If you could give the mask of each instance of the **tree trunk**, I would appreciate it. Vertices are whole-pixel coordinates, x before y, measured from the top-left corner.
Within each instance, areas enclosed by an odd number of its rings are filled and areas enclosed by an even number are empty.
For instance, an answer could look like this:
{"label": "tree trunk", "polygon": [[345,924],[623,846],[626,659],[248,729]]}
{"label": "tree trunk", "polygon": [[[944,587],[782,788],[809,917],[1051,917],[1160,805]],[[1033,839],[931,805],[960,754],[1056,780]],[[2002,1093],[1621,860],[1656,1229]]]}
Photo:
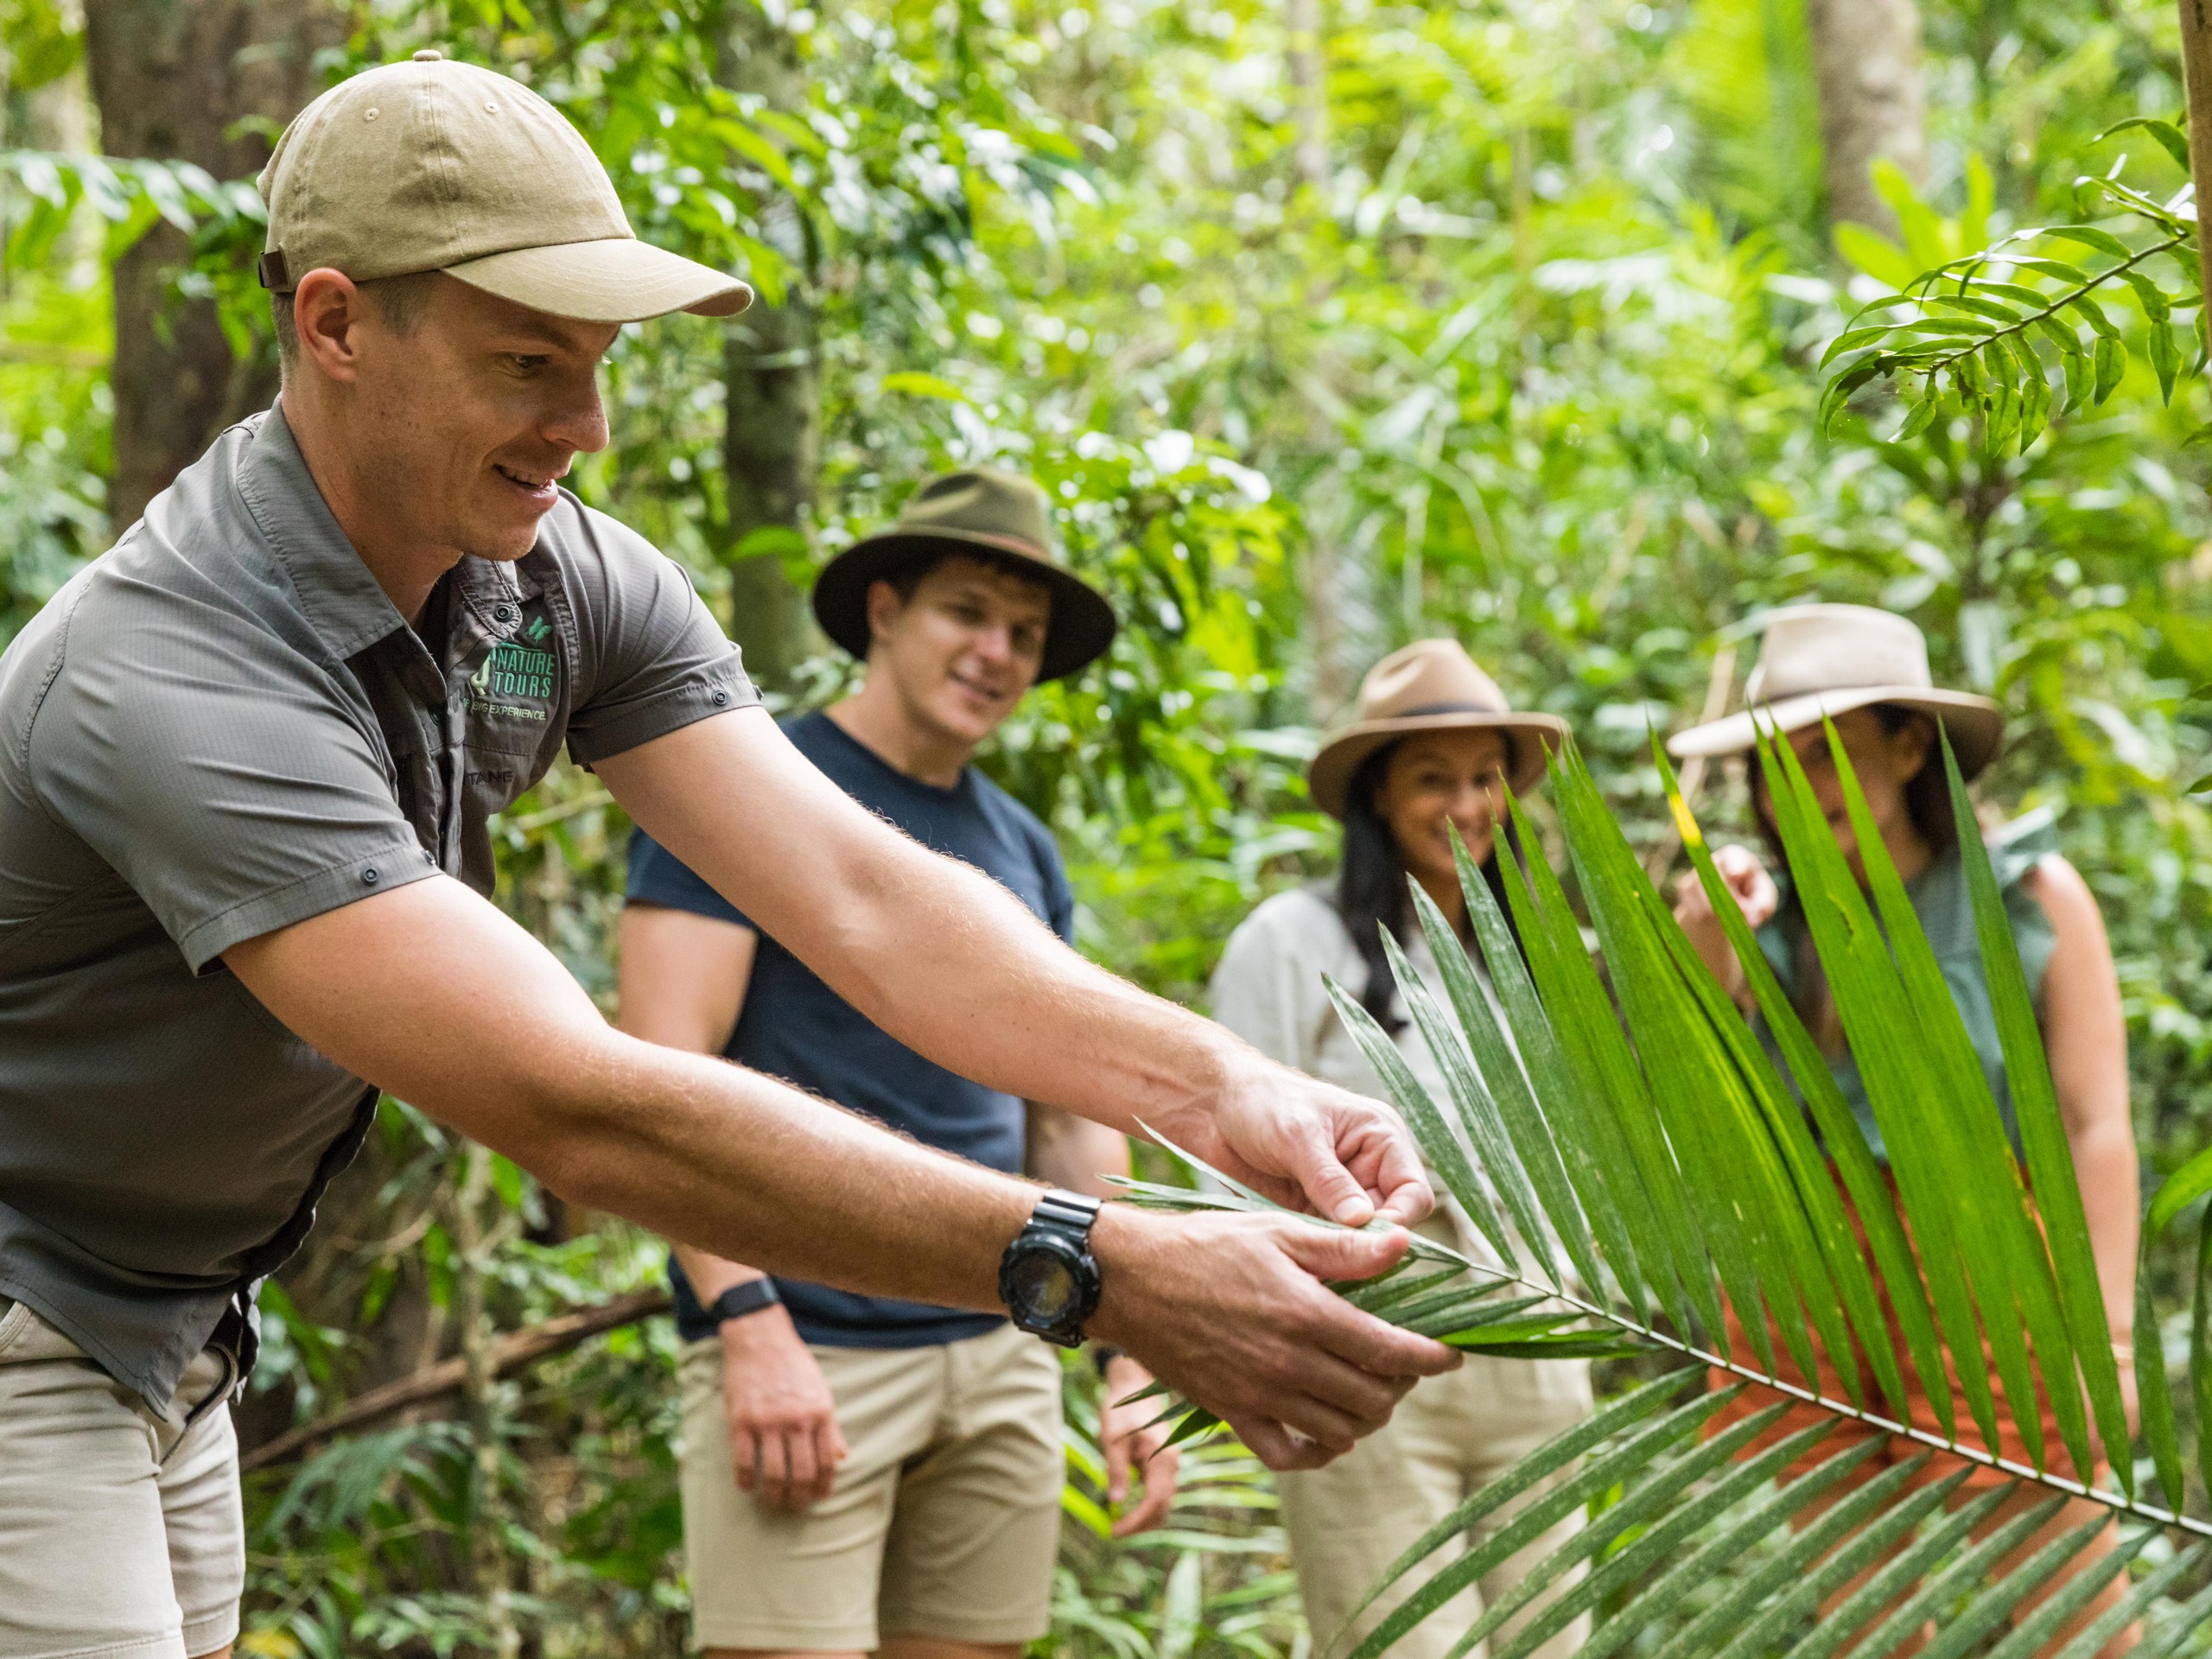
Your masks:
{"label": "tree trunk", "polygon": [[1856,222],[1893,236],[1898,228],[1895,214],[1873,188],[1870,169],[1879,158],[1891,159],[1916,186],[1925,178],[1927,160],[1920,24],[1915,0],[1806,0],[1807,25],[1818,87],[1823,150],[1823,174],[1831,223]]}
{"label": "tree trunk", "polygon": [[[1344,578],[1337,543],[1343,498],[1328,461],[1317,467],[1299,505],[1306,538],[1303,586],[1313,663],[1310,703],[1316,719],[1326,723],[1347,702],[1352,690],[1341,602]],[[1294,184],[1318,226],[1330,212],[1331,178],[1325,31],[1320,0],[1286,0],[1286,63],[1297,133],[1293,156]],[[1319,406],[1308,404],[1308,437],[1317,454],[1329,456],[1338,446],[1331,416]],[[1325,342],[1311,368],[1317,380],[1328,381],[1331,367]],[[1308,297],[1309,312],[1318,314],[1326,286],[1318,276]]]}
{"label": "tree trunk", "polygon": [[[783,554],[798,545],[815,501],[819,459],[818,365],[813,317],[804,293],[805,240],[795,203],[779,200],[763,217],[768,239],[792,262],[792,277],[779,306],[759,301],[730,327],[726,347],[726,418],[724,455],[731,563],[731,630],[753,680],[771,689],[789,689],[813,641],[805,598],[784,572]],[[733,89],[761,96],[772,108],[798,115],[804,105],[804,82],[792,37],[749,0],[735,0],[725,40],[721,79]]]}
{"label": "tree trunk", "polygon": [[[2195,200],[2200,203],[2212,200],[2212,17],[2208,17],[2208,0],[2177,0],[2186,92],[2190,156]],[[2201,292],[2212,296],[2212,244],[2208,244],[2200,224],[2197,244]]]}
{"label": "tree trunk", "polygon": [[[220,180],[251,175],[265,162],[274,135],[317,90],[315,53],[343,43],[349,25],[346,12],[333,0],[91,0],[86,15],[87,59],[105,154],[191,161]],[[211,300],[177,301],[168,274],[189,254],[187,237],[162,223],[122,257],[113,274],[116,340],[113,365],[115,476],[111,521],[122,529],[229,423],[267,403],[275,392],[274,361],[234,362]],[[232,135],[242,120],[263,129]]]}

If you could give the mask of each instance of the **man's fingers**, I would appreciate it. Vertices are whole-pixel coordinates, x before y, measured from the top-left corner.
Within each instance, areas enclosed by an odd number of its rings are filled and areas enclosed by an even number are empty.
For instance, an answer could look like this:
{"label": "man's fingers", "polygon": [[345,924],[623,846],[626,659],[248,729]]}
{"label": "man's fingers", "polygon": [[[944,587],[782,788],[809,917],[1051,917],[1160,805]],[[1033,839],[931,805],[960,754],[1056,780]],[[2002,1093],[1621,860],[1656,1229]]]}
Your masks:
{"label": "man's fingers", "polygon": [[1268,1469],[1279,1472],[1319,1468],[1333,1460],[1338,1453],[1325,1446],[1294,1436],[1282,1424],[1269,1419],[1232,1417],[1225,1420],[1236,1436]]}
{"label": "man's fingers", "polygon": [[1397,1227],[1355,1231],[1323,1229],[1306,1223],[1287,1228],[1284,1245],[1285,1252],[1296,1263],[1321,1280],[1335,1281],[1362,1281],[1376,1277],[1399,1262],[1411,1244],[1411,1235]]}
{"label": "man's fingers", "polygon": [[1102,1450],[1107,1468],[1107,1492],[1110,1503],[1118,1504],[1127,1500],[1129,1490],[1132,1455],[1132,1436],[1124,1427],[1118,1424],[1108,1428],[1103,1436]]}
{"label": "man's fingers", "polygon": [[740,1490],[748,1492],[754,1491],[758,1483],[759,1438],[750,1428],[733,1427],[731,1437],[734,1470]]}
{"label": "man's fingers", "polygon": [[1114,1537],[1125,1537],[1150,1529],[1166,1519],[1173,1500],[1179,1471],[1179,1453],[1171,1449],[1159,1452],[1143,1461],[1144,1496],[1138,1505],[1116,1520],[1112,1530]]}
{"label": "man's fingers", "polygon": [[783,1437],[786,1449],[786,1501],[795,1507],[811,1501],[818,1478],[814,1434],[810,1427],[798,1427],[787,1430]]}
{"label": "man's fingers", "polygon": [[1375,1215],[1376,1203],[1342,1161],[1337,1147],[1319,1121],[1315,1121],[1294,1141],[1295,1173],[1317,1212],[1352,1228],[1364,1225]]}
{"label": "man's fingers", "polygon": [[764,1498],[772,1505],[782,1507],[788,1498],[788,1462],[785,1434],[780,1430],[768,1429],[760,1433],[760,1479]]}

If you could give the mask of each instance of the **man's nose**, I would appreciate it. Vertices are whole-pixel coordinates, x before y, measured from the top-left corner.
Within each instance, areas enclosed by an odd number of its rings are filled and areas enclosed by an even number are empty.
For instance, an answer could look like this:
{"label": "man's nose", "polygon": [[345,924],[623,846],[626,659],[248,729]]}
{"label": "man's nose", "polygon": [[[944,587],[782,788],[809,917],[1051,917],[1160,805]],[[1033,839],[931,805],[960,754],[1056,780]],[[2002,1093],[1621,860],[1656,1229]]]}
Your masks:
{"label": "man's nose", "polygon": [[976,630],[973,636],[973,648],[976,653],[994,664],[1001,664],[1010,661],[1013,656],[1011,630],[1002,623],[986,623]]}
{"label": "man's nose", "polygon": [[548,442],[575,452],[590,454],[605,450],[610,441],[609,425],[594,373],[586,377],[541,430]]}

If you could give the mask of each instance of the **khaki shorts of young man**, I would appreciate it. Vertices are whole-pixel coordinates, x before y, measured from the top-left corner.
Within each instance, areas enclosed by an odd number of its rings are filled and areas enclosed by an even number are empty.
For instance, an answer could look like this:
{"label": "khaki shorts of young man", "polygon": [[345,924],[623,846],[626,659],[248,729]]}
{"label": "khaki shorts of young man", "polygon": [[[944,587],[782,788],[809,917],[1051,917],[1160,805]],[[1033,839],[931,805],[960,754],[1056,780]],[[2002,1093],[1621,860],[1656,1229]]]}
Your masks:
{"label": "khaki shorts of young man", "polygon": [[236,1637],[245,1557],[236,1440],[227,1402],[236,1373],[231,1355],[209,1348],[189,1365],[168,1412],[158,1414],[22,1304],[0,1298],[0,1659],[188,1659],[222,1649]]}
{"label": "khaki shorts of young man", "polygon": [[[1317,1654],[1405,1548],[1461,1502],[1543,1443],[1592,1413],[1592,1394],[1587,1362],[1508,1360],[1471,1354],[1460,1370],[1419,1382],[1387,1425],[1330,1465],[1281,1477],[1281,1507]],[[1578,1529],[1580,1517],[1569,1516],[1508,1559],[1393,1644],[1391,1659],[1441,1659],[1496,1600],[1510,1593],[1535,1566]],[[1408,1574],[1360,1618],[1356,1633],[1363,1634],[1461,1552],[1447,1548]],[[1567,1659],[1587,1639],[1586,1614],[1536,1649],[1537,1659]],[[1548,1587],[1534,1603],[1541,1611],[1573,1580]],[[1466,1659],[1482,1659],[1492,1648],[1487,1642],[1471,1649]],[[1510,1633],[1527,1622],[1518,1616],[1504,1625]],[[1497,1530],[1495,1519],[1478,1532],[1478,1540]]]}
{"label": "khaki shorts of young man", "polygon": [[901,1351],[811,1346],[831,1389],[849,1453],[828,1497],[796,1514],[772,1510],[736,1486],[725,1415],[722,1351],[717,1338],[689,1344],[681,1359],[683,1412],[681,1483],[696,1644],[699,1648],[873,1652],[885,1632],[984,1644],[1026,1643],[1047,1633],[1065,1465],[1058,1359],[1040,1340],[1007,1325],[982,1336]]}

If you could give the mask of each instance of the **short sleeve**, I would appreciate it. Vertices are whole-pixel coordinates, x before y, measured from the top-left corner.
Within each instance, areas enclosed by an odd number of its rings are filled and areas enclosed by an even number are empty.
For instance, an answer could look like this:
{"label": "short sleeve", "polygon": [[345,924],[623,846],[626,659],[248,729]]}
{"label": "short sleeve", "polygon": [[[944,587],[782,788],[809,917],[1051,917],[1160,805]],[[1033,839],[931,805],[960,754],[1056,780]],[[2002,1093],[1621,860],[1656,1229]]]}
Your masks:
{"label": "short sleeve", "polygon": [[633,831],[628,851],[626,901],[678,910],[758,931],[747,917],[691,869],[640,829]]}
{"label": "short sleeve", "polygon": [[232,945],[437,872],[397,803],[381,749],[330,668],[250,620],[206,607],[161,605],[96,583],[69,617],[52,679],[31,720],[22,759],[40,808],[79,837],[134,888],[197,973]]}
{"label": "short sleeve", "polygon": [[1037,855],[1046,887],[1047,913],[1044,919],[1062,941],[1072,946],[1076,937],[1074,894],[1063,862],[1049,832],[1039,826],[1037,834]]}
{"label": "short sleeve", "polygon": [[1316,1068],[1314,1033],[1321,1029],[1325,995],[1320,963],[1305,959],[1286,906],[1301,902],[1303,896],[1292,893],[1265,902],[1233,931],[1210,986],[1212,1018],[1269,1058],[1309,1073]]}
{"label": "short sleeve", "polygon": [[572,756],[585,766],[709,716],[760,702],[760,696],[743,671],[739,649],[726,637],[679,566],[620,524],[564,497],[563,511],[549,516],[540,540],[558,559],[575,614],[582,682],[567,733]]}

